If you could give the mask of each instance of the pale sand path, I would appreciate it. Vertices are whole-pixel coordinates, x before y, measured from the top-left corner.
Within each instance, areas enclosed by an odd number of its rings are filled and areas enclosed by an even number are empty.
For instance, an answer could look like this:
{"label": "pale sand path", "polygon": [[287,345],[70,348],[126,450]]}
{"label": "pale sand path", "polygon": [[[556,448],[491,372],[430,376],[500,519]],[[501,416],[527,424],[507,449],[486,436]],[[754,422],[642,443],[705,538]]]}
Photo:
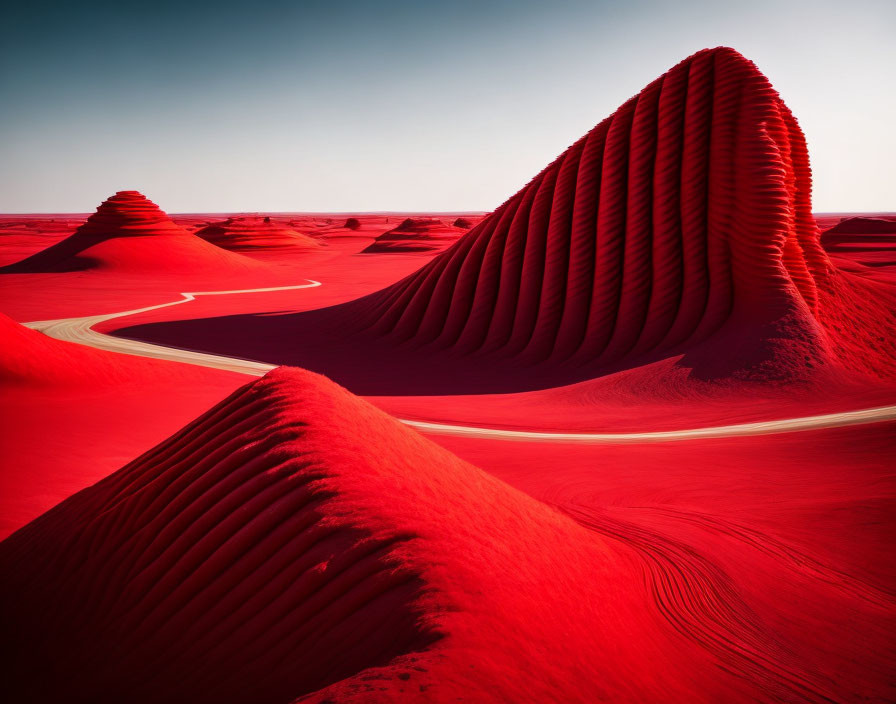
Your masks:
{"label": "pale sand path", "polygon": [[[749,436],[830,428],[896,420],[896,405],[796,418],[682,430],[628,433],[552,432],[508,430],[399,419],[403,423],[426,433],[515,441],[591,444],[616,443],[638,443]],[[92,327],[101,322],[189,302],[200,296],[249,294],[320,287],[320,282],[310,280],[304,285],[237,290],[180,293],[181,298],[173,301],[111,314],[29,322],[23,324],[54,338],[113,352],[197,365],[261,377],[277,365],[169,347],[115,337],[94,331]]]}

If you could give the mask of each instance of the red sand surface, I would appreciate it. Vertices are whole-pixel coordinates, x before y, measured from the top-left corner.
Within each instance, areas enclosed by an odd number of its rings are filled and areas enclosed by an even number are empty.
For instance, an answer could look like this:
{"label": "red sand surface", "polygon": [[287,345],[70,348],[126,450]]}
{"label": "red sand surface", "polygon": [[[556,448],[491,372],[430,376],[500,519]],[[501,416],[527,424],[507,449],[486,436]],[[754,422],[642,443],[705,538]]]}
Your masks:
{"label": "red sand surface", "polygon": [[128,191],[78,234],[116,248],[32,255],[81,224],[76,216],[0,217],[0,258],[32,257],[0,275],[0,309],[19,321],[110,313],[175,300],[182,291],[228,290],[322,282],[312,289],[214,296],[101,323],[95,329],[125,337],[323,371],[349,390],[301,369],[280,369],[221,400],[246,379],[231,373],[92,350],[51,339],[0,318],[0,384],[4,399],[0,504],[4,540],[0,545],[0,612],[15,650],[0,660],[7,689],[17,701],[349,701],[894,702],[896,576],[890,554],[896,531],[896,424],[891,422],[736,438],[580,445],[418,434],[388,416],[520,430],[644,432],[799,417],[896,403],[896,287],[887,213],[812,216],[807,146],[793,117],[756,67],[731,50],[717,49],[690,57],[622,106],[487,218],[443,252],[360,253],[408,217],[454,223],[457,214],[257,214],[327,245],[315,250],[260,246],[249,258],[221,250],[202,267],[182,266],[170,242],[210,245],[190,233],[224,217],[195,213],[169,218]]}

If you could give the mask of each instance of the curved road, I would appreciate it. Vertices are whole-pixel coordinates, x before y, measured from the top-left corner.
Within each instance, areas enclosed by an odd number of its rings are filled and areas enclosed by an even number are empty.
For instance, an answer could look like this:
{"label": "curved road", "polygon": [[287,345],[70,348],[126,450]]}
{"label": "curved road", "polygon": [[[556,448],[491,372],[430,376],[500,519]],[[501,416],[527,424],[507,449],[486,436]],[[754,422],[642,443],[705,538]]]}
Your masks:
{"label": "curved road", "polygon": [[[402,423],[427,433],[504,440],[567,443],[637,443],[747,436],[820,429],[896,420],[896,405],[798,418],[681,430],[631,433],[550,432],[507,430],[399,419]],[[261,377],[278,365],[168,347],[110,336],[94,331],[93,326],[101,322],[189,302],[200,296],[248,294],[320,287],[320,282],[309,280],[306,284],[279,287],[203,292],[183,292],[180,299],[160,304],[110,314],[31,322],[23,324],[54,338],[86,345],[107,351],[191,364]]]}

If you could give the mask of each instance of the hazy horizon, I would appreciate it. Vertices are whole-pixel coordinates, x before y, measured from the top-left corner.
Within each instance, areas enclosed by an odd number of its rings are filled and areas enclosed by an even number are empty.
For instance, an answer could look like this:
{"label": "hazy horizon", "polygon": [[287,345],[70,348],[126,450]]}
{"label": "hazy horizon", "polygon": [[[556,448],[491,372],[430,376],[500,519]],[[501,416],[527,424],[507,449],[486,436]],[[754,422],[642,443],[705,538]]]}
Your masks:
{"label": "hazy horizon", "polygon": [[896,4],[875,0],[850,3],[758,0],[720,5],[698,0],[675,4],[644,0],[623,3],[568,0],[546,5],[527,0],[458,1],[449,5],[390,0],[376,5],[350,0],[338,6],[325,2],[195,2],[185,9],[170,1],[147,6],[124,2],[51,3],[9,10],[5,42],[0,49],[0,213],[85,213],[117,190],[137,189],[171,213],[240,212],[488,212],[499,206],[568,146],[667,69],[699,49],[726,44],[753,60],[777,88],[806,133],[812,166],[815,212],[888,212],[896,210],[892,181],[896,150],[896,92],[887,89],[896,60]]}

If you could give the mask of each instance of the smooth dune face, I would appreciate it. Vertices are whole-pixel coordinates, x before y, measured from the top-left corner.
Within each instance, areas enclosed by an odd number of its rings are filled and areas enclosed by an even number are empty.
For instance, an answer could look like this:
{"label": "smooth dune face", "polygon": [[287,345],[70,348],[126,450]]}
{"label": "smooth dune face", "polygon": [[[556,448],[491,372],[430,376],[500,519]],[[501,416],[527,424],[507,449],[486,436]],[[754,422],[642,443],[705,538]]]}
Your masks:
{"label": "smooth dune face", "polygon": [[506,356],[525,355],[537,360],[610,360],[703,338],[716,330],[736,311],[769,320],[794,307],[811,312],[817,304],[817,287],[829,269],[810,210],[810,175],[805,140],[789,110],[756,66],[731,49],[700,51],[662,76],[588,133],[451,249],[415,274],[369,299],[371,325],[380,332],[466,351],[497,351]]}
{"label": "smooth dune face", "polygon": [[[0,312],[0,384],[15,387],[33,386],[57,389],[75,384],[84,384],[92,387],[122,384],[134,370],[122,369],[115,359],[89,348],[52,339],[20,324]],[[143,360],[135,360],[138,368],[146,366]]]}
{"label": "smooth dune face", "polygon": [[320,249],[321,243],[314,239],[280,223],[273,222],[269,217],[238,217],[211,224],[196,231],[196,235],[217,246],[234,251],[245,251],[295,249]]}

